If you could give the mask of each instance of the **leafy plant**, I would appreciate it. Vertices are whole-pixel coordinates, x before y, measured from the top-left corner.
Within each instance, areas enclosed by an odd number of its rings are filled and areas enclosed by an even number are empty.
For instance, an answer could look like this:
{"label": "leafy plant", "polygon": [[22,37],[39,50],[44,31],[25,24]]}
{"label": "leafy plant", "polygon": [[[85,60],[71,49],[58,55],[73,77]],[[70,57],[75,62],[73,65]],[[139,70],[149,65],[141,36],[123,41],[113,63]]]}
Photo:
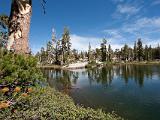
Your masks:
{"label": "leafy plant", "polygon": [[[80,106],[76,106],[71,98],[66,95],[62,94],[63,93],[58,92],[52,88],[48,87],[43,87],[45,88],[36,88],[32,91],[35,91],[30,95],[26,97],[21,97],[18,102],[17,105],[14,110],[10,108],[9,108],[5,111],[1,111],[0,114],[0,119],[8,120],[9,119],[27,119],[36,120],[34,119],[43,120],[88,120],[121,120],[121,118],[119,118],[114,114],[106,114],[100,110],[94,110],[90,108],[85,108]],[[21,107],[18,106],[23,106],[23,110]]]}
{"label": "leafy plant", "polygon": [[36,58],[30,55],[19,55],[9,52],[4,49],[0,49],[0,90],[0,109],[4,109],[15,105],[21,97],[25,97],[29,95],[32,91],[32,88],[38,84],[39,82],[39,81],[43,80],[43,76],[40,70],[35,66],[37,66],[37,62]]}

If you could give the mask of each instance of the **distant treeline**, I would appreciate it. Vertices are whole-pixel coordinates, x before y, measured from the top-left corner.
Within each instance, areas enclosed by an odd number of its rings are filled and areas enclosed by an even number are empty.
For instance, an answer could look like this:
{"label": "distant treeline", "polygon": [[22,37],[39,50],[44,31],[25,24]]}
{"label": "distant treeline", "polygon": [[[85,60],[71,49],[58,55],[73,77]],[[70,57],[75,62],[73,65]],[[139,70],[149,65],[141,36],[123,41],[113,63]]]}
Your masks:
{"label": "distant treeline", "polygon": [[71,63],[73,63],[78,61],[85,62],[83,61],[94,62],[92,61],[97,62],[121,62],[143,61],[149,61],[160,60],[160,47],[158,43],[156,47],[149,46],[147,45],[143,45],[142,40],[139,38],[135,43],[133,48],[129,47],[126,43],[121,49],[117,49],[113,50],[111,45],[107,43],[107,39],[103,39],[101,45],[100,43],[100,48],[92,49],[92,48],[89,42],[88,51],[79,51],[75,49],[71,49],[70,34],[69,30],[66,28],[64,28],[64,32],[62,35],[61,39],[57,40],[54,33],[52,35],[52,40],[47,43],[46,48],[42,47],[40,53],[39,51],[36,55],[39,60],[39,63],[43,65],[48,64],[65,65]]}

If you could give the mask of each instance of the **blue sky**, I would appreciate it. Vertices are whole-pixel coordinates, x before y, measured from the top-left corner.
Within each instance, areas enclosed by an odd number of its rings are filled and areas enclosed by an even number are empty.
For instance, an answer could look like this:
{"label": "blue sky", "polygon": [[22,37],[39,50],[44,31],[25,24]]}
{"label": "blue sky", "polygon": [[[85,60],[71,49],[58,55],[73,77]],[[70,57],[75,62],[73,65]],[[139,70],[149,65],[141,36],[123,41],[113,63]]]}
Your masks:
{"label": "blue sky", "polygon": [[[39,50],[43,46],[45,46],[46,42],[51,39],[52,27],[56,30],[57,39],[58,37],[59,39],[63,31],[64,26],[69,27],[71,35],[71,40],[73,48],[80,50],[88,50],[88,43],[90,42],[93,48],[98,47],[104,37],[108,39],[108,43],[111,44],[113,49],[122,47],[125,43],[132,46],[137,38],[142,38],[143,44],[150,44],[155,47],[160,41],[160,0],[47,0],[46,9],[46,13],[44,16],[40,1],[41,0],[33,0],[33,11],[31,24],[30,39],[30,47],[34,53]],[[0,13],[5,13],[9,15],[10,11],[10,5],[11,0],[0,0]]]}

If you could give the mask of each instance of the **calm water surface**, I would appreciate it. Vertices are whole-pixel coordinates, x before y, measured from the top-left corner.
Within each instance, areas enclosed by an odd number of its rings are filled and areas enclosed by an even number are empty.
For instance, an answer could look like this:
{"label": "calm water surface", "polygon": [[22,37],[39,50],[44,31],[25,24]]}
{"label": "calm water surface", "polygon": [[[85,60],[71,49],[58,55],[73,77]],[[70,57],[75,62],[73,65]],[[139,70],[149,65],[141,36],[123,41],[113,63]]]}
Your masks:
{"label": "calm water surface", "polygon": [[119,115],[126,119],[131,120],[160,120],[160,65],[122,65],[120,66],[116,66],[92,69],[92,70],[81,69],[72,71],[54,70],[45,70],[42,72],[47,76],[49,85],[52,87],[54,87],[60,91],[64,92],[70,95],[74,100],[76,104],[82,104],[83,106],[95,108],[101,108],[107,112],[115,111]]}

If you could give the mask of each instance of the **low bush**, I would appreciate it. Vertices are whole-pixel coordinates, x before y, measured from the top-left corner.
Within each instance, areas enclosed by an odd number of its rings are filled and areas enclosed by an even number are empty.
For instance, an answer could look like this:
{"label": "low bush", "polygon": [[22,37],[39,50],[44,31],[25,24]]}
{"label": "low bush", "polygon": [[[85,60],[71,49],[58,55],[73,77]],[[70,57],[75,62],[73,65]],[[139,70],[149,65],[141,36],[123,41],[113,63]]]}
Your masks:
{"label": "low bush", "polygon": [[[119,118],[113,114],[106,114],[104,113],[100,110],[94,110],[90,108],[84,108],[80,106],[76,106],[71,98],[53,89],[53,88],[46,87],[44,88],[35,88],[31,94],[25,97],[21,97],[18,102],[17,105],[17,106],[13,111],[12,107],[10,107],[0,112],[0,119],[6,120],[10,119],[14,120],[15,119],[22,120],[20,119],[35,120],[81,120],[119,120],[122,118]],[[23,108],[21,107],[18,106],[23,106]]]}
{"label": "low bush", "polygon": [[71,98],[61,93],[56,91],[52,88],[48,87],[40,87],[40,81],[44,80],[43,79],[43,76],[41,72],[37,67],[37,62],[35,58],[35,57],[28,55],[17,55],[4,50],[0,50],[0,106],[0,120],[115,120],[122,119],[117,117],[113,114],[106,114],[100,110],[94,110],[90,108],[85,108],[80,106],[76,106]]}
{"label": "low bush", "polygon": [[0,110],[4,111],[5,110],[10,107],[13,111],[16,107],[17,109],[17,106],[22,108],[25,106],[18,106],[17,103],[19,104],[19,99],[20,99],[29,95],[32,91],[33,87],[34,87],[40,83],[38,82],[43,80],[43,75],[40,70],[40,69],[37,68],[37,62],[36,58],[30,55],[18,55],[11,52],[6,51],[6,50],[1,48],[0,51],[0,93]]}

